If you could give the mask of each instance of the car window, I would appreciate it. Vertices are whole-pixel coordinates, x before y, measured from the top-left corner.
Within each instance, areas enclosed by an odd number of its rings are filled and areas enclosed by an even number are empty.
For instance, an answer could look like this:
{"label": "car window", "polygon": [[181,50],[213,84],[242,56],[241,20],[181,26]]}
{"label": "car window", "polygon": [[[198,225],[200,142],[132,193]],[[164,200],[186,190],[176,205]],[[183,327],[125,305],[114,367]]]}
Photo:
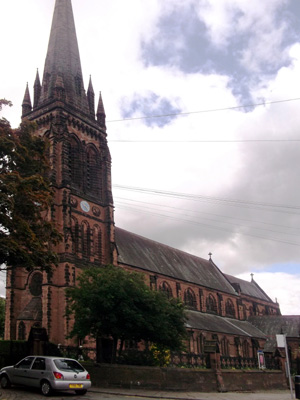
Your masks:
{"label": "car window", "polygon": [[54,362],[56,366],[59,370],[66,371],[82,372],[86,370],[75,360],[69,359],[55,359]]}
{"label": "car window", "polygon": [[45,358],[37,357],[34,362],[31,369],[38,370],[45,370],[46,368]]}
{"label": "car window", "polygon": [[19,362],[16,366],[16,368],[29,369],[31,365],[34,358],[32,357],[28,357],[24,359]]}

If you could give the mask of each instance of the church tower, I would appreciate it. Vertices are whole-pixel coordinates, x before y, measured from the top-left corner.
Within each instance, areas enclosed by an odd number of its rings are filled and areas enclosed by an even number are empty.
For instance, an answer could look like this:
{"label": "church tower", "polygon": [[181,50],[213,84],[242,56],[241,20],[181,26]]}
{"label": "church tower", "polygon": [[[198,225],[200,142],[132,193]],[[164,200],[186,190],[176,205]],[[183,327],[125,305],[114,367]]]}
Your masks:
{"label": "church tower", "polygon": [[114,235],[113,201],[111,187],[111,159],[107,141],[104,106],[100,95],[97,110],[95,114],[95,97],[91,77],[85,93],[71,0],[56,0],[48,48],[42,82],[37,71],[32,103],[27,85],[22,106],[22,118],[37,122],[37,129],[35,134],[48,139],[50,143],[49,156],[51,167],[51,180],[55,195],[53,208],[49,211],[49,216],[56,224],[63,236],[63,240],[56,248],[59,258],[59,266],[49,274],[36,271],[29,274],[22,270],[10,272],[7,278],[7,304],[6,339],[27,339],[32,327],[38,326],[46,329],[50,342],[68,344],[66,337],[70,330],[69,322],[65,315],[66,305],[65,288],[75,284],[76,278],[82,269],[93,266],[99,266],[117,262]]}

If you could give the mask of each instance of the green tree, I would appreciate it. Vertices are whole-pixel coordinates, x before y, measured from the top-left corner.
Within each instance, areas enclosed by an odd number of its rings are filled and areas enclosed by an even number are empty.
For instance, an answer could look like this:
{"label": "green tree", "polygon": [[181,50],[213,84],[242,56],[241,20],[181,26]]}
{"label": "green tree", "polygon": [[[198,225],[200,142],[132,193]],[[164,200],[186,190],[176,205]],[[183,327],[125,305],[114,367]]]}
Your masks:
{"label": "green tree", "polygon": [[[61,236],[55,228],[49,217],[49,213],[53,200],[53,192],[48,178],[49,166],[46,155],[48,143],[41,138],[33,136],[36,126],[34,122],[23,122],[19,129],[13,130],[6,118],[0,118],[0,264],[2,269],[6,268],[23,267],[29,271],[38,268],[42,270],[50,271],[53,265],[57,263],[57,256],[52,247],[61,241]],[[7,100],[0,100],[0,111],[3,105],[11,105]]]}
{"label": "green tree", "polygon": [[4,336],[5,318],[5,299],[0,297],[0,338],[3,338]]}
{"label": "green tree", "polygon": [[122,345],[124,340],[143,341],[157,344],[171,350],[179,350],[183,348],[183,341],[186,336],[185,323],[186,319],[183,304],[176,299],[168,299],[164,293],[151,290],[144,281],[144,275],[127,271],[122,268],[113,266],[107,266],[100,268],[92,268],[84,271],[78,278],[78,286],[67,289],[68,307],[68,316],[74,315],[75,319],[71,337],[77,336],[82,339],[89,334],[96,339],[103,337],[111,337],[114,343],[112,361],[115,360],[118,340]]}

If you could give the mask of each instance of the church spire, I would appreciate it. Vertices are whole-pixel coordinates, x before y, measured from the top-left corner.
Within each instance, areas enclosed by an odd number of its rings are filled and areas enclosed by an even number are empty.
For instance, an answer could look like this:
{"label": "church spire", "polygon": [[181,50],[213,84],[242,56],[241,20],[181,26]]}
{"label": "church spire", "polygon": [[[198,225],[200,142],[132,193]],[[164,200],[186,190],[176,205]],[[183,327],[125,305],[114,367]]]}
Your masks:
{"label": "church spire", "polygon": [[32,105],[29,91],[28,84],[27,82],[24,98],[22,104],[22,117],[26,116],[26,114],[30,113],[32,109]]}
{"label": "church spire", "polygon": [[74,107],[87,114],[90,114],[86,95],[83,84],[83,79],[74,19],[71,0],[56,0],[47,54],[45,64],[42,86],[42,93],[40,98],[39,105],[51,102],[57,100],[62,100],[60,94],[58,97],[57,84],[59,81],[60,87],[64,87],[65,102],[70,106]]}
{"label": "church spire", "polygon": [[106,116],[103,103],[101,92],[100,92],[98,105],[97,112],[97,118],[98,126],[99,124],[102,128],[106,129]]}
{"label": "church spire", "polygon": [[95,118],[95,96],[93,87],[92,83],[91,76],[90,77],[89,84],[87,94],[88,103],[91,116],[94,118]]}
{"label": "church spire", "polygon": [[39,75],[39,73],[37,69],[36,80],[35,78],[34,89],[34,103],[33,107],[36,108],[39,102],[40,97],[41,93],[41,85]]}

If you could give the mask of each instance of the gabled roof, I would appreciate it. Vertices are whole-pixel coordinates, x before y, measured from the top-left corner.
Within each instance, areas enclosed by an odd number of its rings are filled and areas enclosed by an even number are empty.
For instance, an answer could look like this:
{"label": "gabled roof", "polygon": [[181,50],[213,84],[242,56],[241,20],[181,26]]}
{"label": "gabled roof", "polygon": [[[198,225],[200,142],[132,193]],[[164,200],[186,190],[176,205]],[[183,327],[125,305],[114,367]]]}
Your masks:
{"label": "gabled roof", "polygon": [[188,311],[187,314],[188,318],[187,325],[188,328],[197,329],[204,331],[216,332],[217,333],[227,334],[257,338],[266,338],[265,334],[259,329],[247,321],[242,321],[235,319],[230,318],[226,318],[219,316],[211,314],[194,311]]}
{"label": "gabled roof", "polygon": [[118,253],[118,261],[123,264],[142,269],[156,274],[160,274],[172,278],[199,285],[219,291],[235,295],[237,294],[231,285],[218,268],[212,262],[190,254],[132,233],[116,227],[115,232],[115,236]]}
{"label": "gabled roof", "polygon": [[253,316],[249,317],[249,321],[261,330],[268,335],[285,334],[289,337],[294,337],[299,338],[300,332],[300,316],[285,316],[269,315],[267,316]]}
{"label": "gabled roof", "polygon": [[270,315],[266,316],[253,316],[249,317],[248,321],[266,334],[268,338],[268,340],[265,346],[264,350],[269,352],[273,352],[277,347],[276,336],[278,334],[286,334],[287,338],[295,338],[299,339],[300,333],[300,316],[283,316]]}
{"label": "gabled roof", "polygon": [[231,275],[225,274],[224,273],[225,276],[232,285],[238,292],[238,287],[239,287],[242,294],[246,295],[262,300],[270,302],[273,302],[254,280],[250,282],[237,278]]}
{"label": "gabled roof", "polygon": [[41,321],[42,319],[42,299],[39,297],[33,297],[18,316],[17,319],[20,320],[26,320]]}

